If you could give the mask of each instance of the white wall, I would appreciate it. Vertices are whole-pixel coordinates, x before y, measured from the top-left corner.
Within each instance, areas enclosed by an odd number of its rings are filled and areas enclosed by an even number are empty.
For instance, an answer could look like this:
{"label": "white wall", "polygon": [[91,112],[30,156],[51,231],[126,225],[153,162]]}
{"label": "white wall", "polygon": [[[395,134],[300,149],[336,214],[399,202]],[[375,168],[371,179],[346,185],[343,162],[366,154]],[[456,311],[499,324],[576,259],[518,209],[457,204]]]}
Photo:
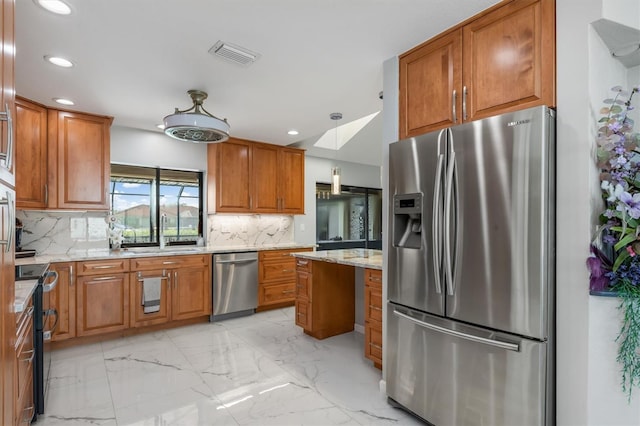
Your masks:
{"label": "white wall", "polygon": [[336,166],[341,168],[341,181],[343,185],[347,185],[376,188],[381,188],[380,167],[344,162],[336,160],[306,156],[305,163],[305,215],[297,215],[294,220],[295,224],[294,238],[296,243],[305,244],[316,244],[316,192],[315,188],[316,182],[327,183],[331,183],[331,168]]}
{"label": "white wall", "polygon": [[155,132],[124,127],[112,126],[111,131],[111,162],[144,166],[203,171],[207,171],[207,149],[206,144],[197,144],[175,140],[167,136],[160,131]]}

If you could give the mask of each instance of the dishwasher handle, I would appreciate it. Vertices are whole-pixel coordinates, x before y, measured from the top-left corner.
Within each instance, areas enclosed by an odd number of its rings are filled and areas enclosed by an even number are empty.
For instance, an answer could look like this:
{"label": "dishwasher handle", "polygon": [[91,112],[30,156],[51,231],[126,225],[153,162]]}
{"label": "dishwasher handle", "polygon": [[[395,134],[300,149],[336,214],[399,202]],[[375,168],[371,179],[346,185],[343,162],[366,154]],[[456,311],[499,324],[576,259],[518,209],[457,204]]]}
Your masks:
{"label": "dishwasher handle", "polygon": [[218,264],[237,264],[250,263],[257,262],[257,259],[246,259],[226,260],[217,260],[216,258],[215,263]]}

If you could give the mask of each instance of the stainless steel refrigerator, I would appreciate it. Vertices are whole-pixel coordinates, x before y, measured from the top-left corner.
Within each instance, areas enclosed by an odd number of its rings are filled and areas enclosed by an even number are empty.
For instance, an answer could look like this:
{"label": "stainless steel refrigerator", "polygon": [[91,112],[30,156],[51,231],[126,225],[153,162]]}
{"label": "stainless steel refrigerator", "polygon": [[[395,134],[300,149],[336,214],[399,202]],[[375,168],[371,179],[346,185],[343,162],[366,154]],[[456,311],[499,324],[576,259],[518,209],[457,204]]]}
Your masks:
{"label": "stainless steel refrigerator", "polygon": [[554,271],[554,194],[555,112],[546,107],[536,107],[468,123],[390,144],[389,157],[389,207],[387,333],[385,347],[386,390],[389,400],[435,425],[549,425],[555,422]]}

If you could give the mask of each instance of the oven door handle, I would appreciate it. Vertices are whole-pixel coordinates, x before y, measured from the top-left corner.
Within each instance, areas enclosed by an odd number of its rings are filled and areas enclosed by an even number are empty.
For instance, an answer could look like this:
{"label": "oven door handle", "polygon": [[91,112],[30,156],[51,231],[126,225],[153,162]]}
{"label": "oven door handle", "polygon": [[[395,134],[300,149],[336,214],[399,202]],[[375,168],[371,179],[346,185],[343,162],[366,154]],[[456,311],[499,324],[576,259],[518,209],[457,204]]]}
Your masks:
{"label": "oven door handle", "polygon": [[49,271],[45,274],[44,279],[46,280],[51,277],[55,277],[53,281],[45,284],[43,284],[43,292],[49,292],[53,290],[56,286],[58,281],[58,272],[56,271]]}
{"label": "oven door handle", "polygon": [[50,330],[47,330],[43,331],[43,340],[47,340],[47,341],[51,340],[53,334],[57,328],[59,321],[59,317],[57,309],[53,308],[47,310],[44,314],[45,318],[45,325],[49,316],[50,315],[54,315],[55,317],[54,323]]}

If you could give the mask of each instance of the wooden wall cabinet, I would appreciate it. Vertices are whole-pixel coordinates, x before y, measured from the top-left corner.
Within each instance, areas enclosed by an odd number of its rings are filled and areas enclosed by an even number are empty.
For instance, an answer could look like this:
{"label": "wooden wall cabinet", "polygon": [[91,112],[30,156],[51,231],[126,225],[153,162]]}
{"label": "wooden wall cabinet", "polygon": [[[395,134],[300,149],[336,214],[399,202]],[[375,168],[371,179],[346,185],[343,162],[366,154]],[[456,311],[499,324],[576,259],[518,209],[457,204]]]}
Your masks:
{"label": "wooden wall cabinet", "polygon": [[305,333],[317,339],[321,339],[348,332],[353,331],[355,319],[355,275],[353,266],[334,263],[297,258],[296,263],[297,280],[296,291],[296,324],[304,329]]}
{"label": "wooden wall cabinet", "polygon": [[17,97],[16,102],[16,140],[20,142],[15,145],[16,159],[21,162],[15,167],[16,179],[16,204],[18,208],[26,208],[43,209],[47,207],[48,201],[48,186],[47,163],[48,154],[47,133],[47,109],[42,105]]}
{"label": "wooden wall cabinet", "polygon": [[22,98],[17,98],[16,141],[17,207],[25,209],[56,209],[109,210],[108,188],[110,176],[110,126],[113,118],[103,116],[52,109]]}
{"label": "wooden wall cabinet", "polygon": [[76,285],[76,336],[89,336],[127,329],[129,325],[129,279],[128,275],[129,260],[112,260],[77,262],[78,267]]}
{"label": "wooden wall cabinet", "polygon": [[365,300],[364,304],[365,308],[365,357],[373,361],[375,367],[382,369],[382,326],[383,322],[382,311],[382,270],[365,269]]}
{"label": "wooden wall cabinet", "polygon": [[229,213],[304,214],[304,151],[297,149],[239,139],[231,138],[226,142],[208,145],[208,212]]}
{"label": "wooden wall cabinet", "polygon": [[411,50],[400,56],[399,63],[400,102],[399,111],[401,139],[447,127],[453,124],[484,118],[502,113],[540,105],[555,106],[555,0],[515,0],[501,3]]}
{"label": "wooden wall cabinet", "polygon": [[306,249],[269,250],[259,251],[258,260],[259,271],[258,276],[258,306],[256,311],[260,311],[294,305],[296,298],[296,259],[289,253],[304,251],[311,251],[311,247]]}
{"label": "wooden wall cabinet", "polygon": [[[75,262],[51,263],[50,270],[58,272],[58,280],[57,284],[49,294],[49,301],[51,308],[56,309],[58,316],[58,322],[52,336],[52,341],[58,341],[70,339],[76,336],[76,282],[75,274],[76,266]],[[49,319],[50,323],[45,328],[52,329],[55,319],[50,316]]]}
{"label": "wooden wall cabinet", "polygon": [[[211,315],[211,300],[210,255],[189,255],[185,256],[139,258],[131,260],[130,285],[131,283],[130,302],[131,327],[140,327]],[[143,279],[153,277],[162,277],[162,283],[160,301],[160,311],[151,313],[144,313],[144,307],[142,303]]]}

